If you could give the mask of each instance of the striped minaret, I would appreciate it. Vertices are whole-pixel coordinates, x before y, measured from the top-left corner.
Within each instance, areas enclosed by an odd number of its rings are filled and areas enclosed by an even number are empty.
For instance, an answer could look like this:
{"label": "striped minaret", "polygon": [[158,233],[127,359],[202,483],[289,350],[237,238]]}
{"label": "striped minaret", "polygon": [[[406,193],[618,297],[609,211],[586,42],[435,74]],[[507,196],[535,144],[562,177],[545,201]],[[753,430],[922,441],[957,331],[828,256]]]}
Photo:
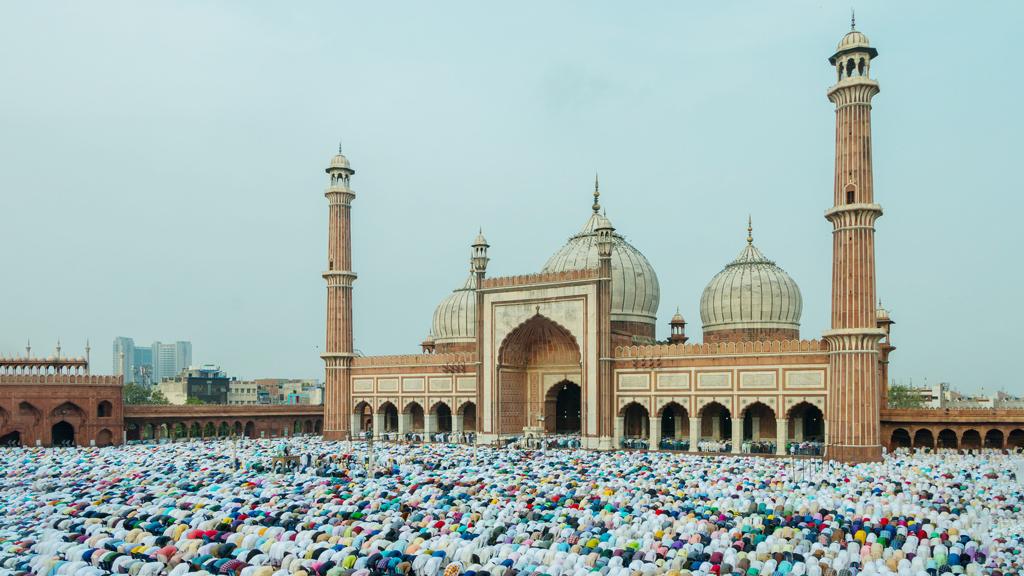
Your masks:
{"label": "striped minaret", "polygon": [[325,193],[329,203],[328,267],[323,276],[327,284],[326,345],[322,357],[325,363],[325,420],[323,430],[324,438],[330,440],[348,439],[350,433],[352,416],[350,387],[353,352],[352,287],[356,274],[352,271],[350,210],[355,194],[350,187],[350,178],[354,173],[339,146],[338,154],[333,157],[326,171],[329,176],[329,185]]}
{"label": "striped minaret", "polygon": [[878,379],[879,342],[885,333],[878,328],[875,305],[876,298],[874,223],[882,214],[882,208],[874,202],[871,150],[871,100],[879,91],[879,84],[870,78],[870,66],[877,53],[864,34],[856,30],[851,21],[851,31],[843,37],[836,52],[829,60],[834,68],[837,81],[828,91],[828,99],[836,105],[836,132],[834,205],[825,215],[833,225],[832,328],[824,334],[829,347],[830,384],[826,420],[826,458],[847,462],[878,461],[881,457],[879,384]]}

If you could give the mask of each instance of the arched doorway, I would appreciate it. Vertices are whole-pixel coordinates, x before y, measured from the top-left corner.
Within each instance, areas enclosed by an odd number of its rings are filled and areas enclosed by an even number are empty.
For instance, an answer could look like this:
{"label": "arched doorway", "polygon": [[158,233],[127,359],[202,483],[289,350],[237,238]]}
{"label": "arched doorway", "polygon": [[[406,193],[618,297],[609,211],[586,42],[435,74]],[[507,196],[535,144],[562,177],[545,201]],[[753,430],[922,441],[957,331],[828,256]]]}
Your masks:
{"label": "arched doorway", "polygon": [[913,447],[918,448],[933,448],[935,445],[934,437],[932,433],[929,429],[920,429],[915,432],[913,440]]}
{"label": "arched doorway", "polygon": [[[545,414],[545,423],[548,431],[560,434],[577,434],[581,432],[582,409],[582,398],[580,386],[573,382],[565,380],[550,388],[546,396],[545,406],[549,408]],[[550,420],[551,424],[547,424]]]}
{"label": "arched doorway", "polygon": [[[537,313],[510,332],[503,340],[498,352],[498,370],[495,394],[497,398],[497,433],[502,434],[520,434],[527,428],[543,427],[548,432],[580,432],[582,420],[582,400],[580,387],[581,375],[581,355],[576,340],[567,329],[547,317]],[[546,374],[559,373],[564,380],[553,385],[544,381]]]}
{"label": "arched doorway", "polygon": [[313,432],[313,424],[311,420],[305,420],[303,424],[303,432],[306,434],[312,434]]}
{"label": "arched doorway", "polygon": [[991,429],[986,433],[984,441],[984,448],[990,448],[999,449],[1003,448],[1004,435],[1002,431],[997,429]]}
{"label": "arched doorway", "polygon": [[982,445],[982,439],[980,433],[976,430],[971,429],[964,432],[961,441],[961,446],[965,449],[980,449]]}
{"label": "arched doorway", "polygon": [[255,439],[256,437],[255,423],[252,421],[247,421],[244,428],[244,433],[246,437],[251,439]]}
{"label": "arched doorway", "polygon": [[239,421],[235,421],[233,425],[232,431],[234,437],[239,437],[243,435],[243,424]]}
{"label": "arched doorway", "polygon": [[623,419],[622,424],[622,433],[625,438],[636,438],[647,439],[649,436],[649,424],[650,420],[647,408],[635,402],[631,402],[624,407],[620,414]]}
{"label": "arched doorway", "polygon": [[435,423],[437,432],[447,433],[452,431],[452,413],[450,408],[445,402],[439,402],[435,408]]}
{"label": "arched doorway", "polygon": [[226,422],[221,422],[217,432],[220,437],[229,437],[231,434],[230,425]]}
{"label": "arched doorway", "polygon": [[113,436],[110,430],[106,429],[101,429],[97,435],[96,444],[100,447],[105,447],[113,445]]}
{"label": "arched doorway", "polygon": [[188,433],[187,429],[184,423],[180,422],[174,424],[172,434],[175,439],[183,438],[187,437]]}
{"label": "arched doorway", "polygon": [[403,415],[407,420],[407,427],[406,432],[422,432],[424,429],[424,412],[423,408],[419,403],[414,401],[407,405],[404,411]]}
{"label": "arched doorway", "polygon": [[1024,430],[1020,429],[1013,429],[1007,437],[1007,447],[1012,448],[1024,448]]}
{"label": "arched doorway", "polygon": [[51,442],[53,446],[75,446],[75,430],[72,424],[63,420],[53,425],[51,429]]}
{"label": "arched doorway", "polygon": [[718,402],[711,402],[702,408],[699,414],[701,421],[700,437],[706,439],[717,441],[731,439],[732,429],[732,423],[730,410]]}
{"label": "arched doorway", "polygon": [[355,412],[357,415],[356,422],[359,428],[353,432],[362,433],[373,431],[373,413],[371,405],[365,401],[360,403],[355,407]]}
{"label": "arched doorway", "polygon": [[463,432],[471,432],[476,430],[476,406],[474,402],[466,402],[460,407],[462,422],[462,428]]}
{"label": "arched doorway", "polygon": [[958,442],[956,433],[950,429],[944,429],[939,432],[937,446],[939,448],[945,448],[954,449],[958,447]]}
{"label": "arched doorway", "polygon": [[216,430],[215,426],[213,422],[207,422],[204,428],[203,433],[203,438],[213,438],[216,434]]}
{"label": "arched doorway", "polygon": [[683,440],[688,438],[689,430],[689,415],[686,409],[676,402],[670,402],[662,408],[661,417],[661,437],[676,440]]}
{"label": "arched doorway", "polygon": [[399,417],[397,407],[390,402],[386,402],[381,405],[379,412],[383,421],[382,422],[382,430],[385,432],[396,432],[398,429],[398,421]]}
{"label": "arched doorway", "polygon": [[788,438],[798,442],[824,442],[824,417],[820,408],[808,402],[802,402],[795,405],[789,410],[788,419]]}
{"label": "arched doorway", "polygon": [[193,422],[190,427],[190,431],[189,434],[190,438],[202,438],[202,430],[201,425],[197,422]]}
{"label": "arched doorway", "polygon": [[908,448],[912,446],[912,441],[909,433],[906,429],[898,428],[892,432],[890,443],[891,448]]}
{"label": "arched doorway", "polygon": [[743,412],[743,440],[755,442],[774,442],[776,439],[776,415],[774,410],[765,404],[760,402],[755,402],[747,407]]}
{"label": "arched doorway", "polygon": [[18,431],[12,431],[0,437],[0,447],[19,447],[22,445],[21,438],[21,433]]}
{"label": "arched doorway", "polygon": [[97,410],[97,417],[108,417],[112,416],[113,406],[111,402],[105,400],[98,403]]}

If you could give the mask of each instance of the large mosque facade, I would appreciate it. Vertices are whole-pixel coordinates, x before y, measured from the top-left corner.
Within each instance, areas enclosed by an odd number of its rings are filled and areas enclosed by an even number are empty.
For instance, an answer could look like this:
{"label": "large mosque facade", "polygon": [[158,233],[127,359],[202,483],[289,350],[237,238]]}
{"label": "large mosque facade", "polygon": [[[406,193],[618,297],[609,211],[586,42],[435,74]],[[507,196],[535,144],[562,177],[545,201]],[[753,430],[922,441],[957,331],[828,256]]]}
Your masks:
{"label": "large mosque facade", "polygon": [[781,454],[790,441],[824,441],[825,457],[846,461],[878,460],[881,456],[880,413],[885,396],[891,320],[875,303],[874,221],[883,213],[873,196],[870,123],[871,99],[880,90],[869,69],[877,53],[863,33],[851,29],[829,60],[837,77],[827,96],[837,106],[834,196],[825,216],[833,225],[832,328],[816,338],[804,339],[800,332],[802,297],[796,281],[757,248],[750,230],[736,257],[710,280],[701,298],[702,343],[690,343],[682,316],[672,317],[669,341],[654,340],[661,293],[655,269],[639,249],[630,244],[601,209],[597,182],[582,226],[534,275],[487,277],[489,245],[482,233],[471,243],[468,277],[438,305],[420,355],[358,356],[353,349],[350,212],[355,194],[349,184],[354,171],[340,151],[328,165],[329,251],[327,315],[325,437],[339,440],[359,433],[475,431],[480,442],[492,442],[501,436],[549,433],[578,433],[585,448],[606,450],[621,447],[625,438],[644,438],[655,449],[663,438],[687,440],[692,450],[703,440],[731,439],[733,452],[741,450],[741,440],[773,440]]}

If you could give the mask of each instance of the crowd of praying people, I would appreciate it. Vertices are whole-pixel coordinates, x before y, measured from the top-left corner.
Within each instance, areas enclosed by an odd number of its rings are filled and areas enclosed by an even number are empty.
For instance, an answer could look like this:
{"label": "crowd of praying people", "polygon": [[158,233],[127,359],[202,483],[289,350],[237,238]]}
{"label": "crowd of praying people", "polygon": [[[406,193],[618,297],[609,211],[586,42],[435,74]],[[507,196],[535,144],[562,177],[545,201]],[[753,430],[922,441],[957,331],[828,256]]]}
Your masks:
{"label": "crowd of praying people", "polygon": [[[192,574],[243,576],[700,576],[1015,575],[1024,571],[1024,456],[1013,452],[896,451],[881,462],[847,466],[811,459],[786,459],[724,454],[704,455],[633,450],[601,452],[528,446],[524,437],[504,448],[451,443],[327,442],[312,436],[281,439],[144,444],[103,448],[7,448],[0,450],[0,574],[162,576]],[[295,463],[286,469],[274,464],[283,460]]]}

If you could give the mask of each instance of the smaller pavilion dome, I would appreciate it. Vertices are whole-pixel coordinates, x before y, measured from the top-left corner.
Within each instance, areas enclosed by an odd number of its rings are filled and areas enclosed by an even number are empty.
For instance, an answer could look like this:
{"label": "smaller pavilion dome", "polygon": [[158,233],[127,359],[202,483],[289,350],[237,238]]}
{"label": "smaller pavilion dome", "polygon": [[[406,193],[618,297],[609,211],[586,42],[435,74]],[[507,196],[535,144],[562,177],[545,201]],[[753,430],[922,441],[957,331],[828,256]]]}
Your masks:
{"label": "smaller pavilion dome", "polygon": [[863,33],[857,30],[850,30],[841,40],[837,47],[837,51],[843,51],[856,48],[870,48],[870,43],[868,37]]}
{"label": "smaller pavilion dome", "polygon": [[881,322],[886,322],[890,321],[889,311],[879,306],[876,311],[876,319]]}
{"label": "smaller pavilion dome", "polygon": [[348,160],[343,154],[339,153],[333,157],[330,164],[330,168],[339,169],[346,169],[351,170],[351,168]]}
{"label": "smaller pavilion dome", "polygon": [[685,321],[683,317],[680,313],[678,309],[677,309],[676,313],[672,316],[670,323],[672,324],[676,324],[685,323]]}

